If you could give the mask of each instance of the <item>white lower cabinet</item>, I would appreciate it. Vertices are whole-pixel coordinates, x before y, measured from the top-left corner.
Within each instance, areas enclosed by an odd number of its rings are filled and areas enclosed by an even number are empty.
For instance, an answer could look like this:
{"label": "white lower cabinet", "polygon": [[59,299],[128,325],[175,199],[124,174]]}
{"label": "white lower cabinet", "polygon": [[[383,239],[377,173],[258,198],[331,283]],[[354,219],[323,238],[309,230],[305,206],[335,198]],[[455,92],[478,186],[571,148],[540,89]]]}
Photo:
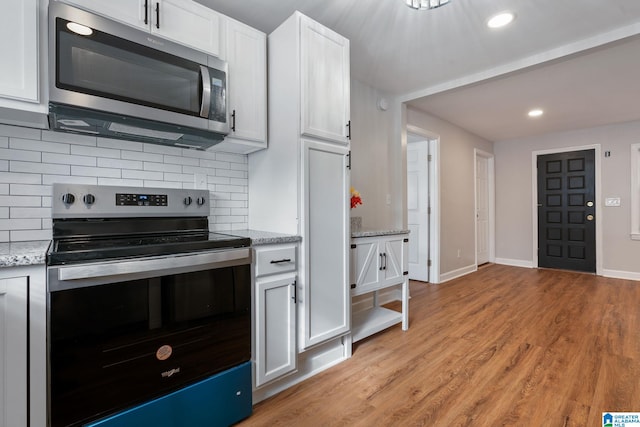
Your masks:
{"label": "white lower cabinet", "polygon": [[27,277],[0,278],[0,426],[27,426],[27,403],[28,399],[27,390],[28,369],[27,365],[28,357],[27,343],[28,331],[27,307],[28,285]]}
{"label": "white lower cabinet", "polygon": [[296,261],[297,249],[295,245],[269,245],[256,248],[255,316],[255,339],[254,352],[255,374],[255,386],[259,387],[296,370]]}
{"label": "white lower cabinet", "polygon": [[[353,309],[352,320],[352,338],[354,342],[401,322],[403,330],[408,329],[408,245],[408,234],[396,234],[353,238],[351,246],[351,297],[370,294],[372,300],[363,308]],[[379,292],[393,287],[398,285],[401,291],[402,311],[398,312],[381,306],[379,302]]]}

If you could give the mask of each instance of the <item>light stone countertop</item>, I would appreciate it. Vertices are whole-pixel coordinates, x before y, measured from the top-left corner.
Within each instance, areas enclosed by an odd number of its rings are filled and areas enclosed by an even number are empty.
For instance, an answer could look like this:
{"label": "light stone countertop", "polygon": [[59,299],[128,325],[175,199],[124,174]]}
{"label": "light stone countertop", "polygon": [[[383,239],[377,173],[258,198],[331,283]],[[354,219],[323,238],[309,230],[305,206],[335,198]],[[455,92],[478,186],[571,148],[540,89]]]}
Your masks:
{"label": "light stone countertop", "polygon": [[22,242],[0,243],[0,267],[8,267],[32,265],[45,264],[46,252],[51,241],[47,240],[45,241],[32,241]]}
{"label": "light stone countertop", "polygon": [[256,230],[247,229],[245,230],[235,230],[227,232],[221,230],[221,233],[227,233],[233,235],[250,238],[253,246],[272,244],[293,243],[302,241],[301,236],[297,235],[293,235]]}
{"label": "light stone countertop", "polygon": [[404,229],[370,229],[364,228],[359,230],[353,230],[351,233],[351,238],[371,237],[388,235],[405,234],[410,233],[410,230]]}
{"label": "light stone countertop", "polygon": [[[9,242],[5,243],[0,243],[0,268],[8,267],[44,264],[46,259],[46,253],[51,242],[47,240],[45,241]],[[301,236],[293,235],[246,229],[248,230],[236,230],[222,233],[250,238],[253,246],[271,244],[292,243],[301,241]]]}

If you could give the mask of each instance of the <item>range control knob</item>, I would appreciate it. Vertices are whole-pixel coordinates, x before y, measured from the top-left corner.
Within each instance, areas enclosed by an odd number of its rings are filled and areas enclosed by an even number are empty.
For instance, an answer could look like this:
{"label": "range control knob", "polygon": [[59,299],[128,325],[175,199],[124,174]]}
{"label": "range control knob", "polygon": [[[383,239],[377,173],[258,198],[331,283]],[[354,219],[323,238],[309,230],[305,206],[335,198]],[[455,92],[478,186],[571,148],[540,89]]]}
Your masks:
{"label": "range control knob", "polygon": [[66,205],[70,205],[74,203],[75,201],[75,197],[73,194],[69,193],[65,193],[62,197],[62,202]]}
{"label": "range control knob", "polygon": [[190,196],[188,196],[184,198],[184,205],[187,206],[191,205],[192,201],[192,197]]}
{"label": "range control knob", "polygon": [[198,206],[200,206],[204,205],[206,200],[205,199],[204,197],[198,197],[196,201]]}
{"label": "range control knob", "polygon": [[88,206],[89,206],[95,203],[95,196],[91,194],[86,194],[83,198],[84,203]]}

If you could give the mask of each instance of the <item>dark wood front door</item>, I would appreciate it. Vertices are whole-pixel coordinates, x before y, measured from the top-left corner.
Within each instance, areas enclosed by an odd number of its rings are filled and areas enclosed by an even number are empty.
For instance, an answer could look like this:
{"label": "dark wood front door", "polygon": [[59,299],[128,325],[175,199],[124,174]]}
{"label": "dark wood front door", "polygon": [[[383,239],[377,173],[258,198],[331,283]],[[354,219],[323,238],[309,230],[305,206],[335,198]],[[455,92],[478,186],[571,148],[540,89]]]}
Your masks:
{"label": "dark wood front door", "polygon": [[537,156],[538,196],[538,266],[543,267],[592,272],[596,271],[595,194],[595,150],[578,151]]}

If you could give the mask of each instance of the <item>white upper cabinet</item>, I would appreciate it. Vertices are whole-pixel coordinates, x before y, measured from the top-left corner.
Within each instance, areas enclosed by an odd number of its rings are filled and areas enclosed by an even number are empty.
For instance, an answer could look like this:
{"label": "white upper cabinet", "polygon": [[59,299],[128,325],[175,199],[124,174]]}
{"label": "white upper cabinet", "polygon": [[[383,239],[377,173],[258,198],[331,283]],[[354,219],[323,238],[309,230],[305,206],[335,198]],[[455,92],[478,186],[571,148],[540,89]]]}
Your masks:
{"label": "white upper cabinet", "polygon": [[216,56],[220,56],[220,34],[222,15],[204,6],[189,0],[65,0],[68,2],[129,25],[148,30],[162,37]]}
{"label": "white upper cabinet", "polygon": [[214,149],[245,154],[267,148],[267,96],[266,55],[266,34],[235,20],[226,18],[226,60],[229,68],[228,91],[229,96],[230,132],[223,142],[214,146]]}
{"label": "white upper cabinet", "polygon": [[349,41],[340,35],[312,20],[304,16],[301,20],[301,101],[302,105],[301,124],[301,134],[324,139],[335,142],[347,144],[350,136],[350,82]]}
{"label": "white upper cabinet", "polygon": [[2,12],[0,16],[0,55],[2,59],[2,66],[0,66],[0,96],[24,101],[37,102],[39,98],[38,85],[38,59],[39,55],[38,42],[38,0],[3,0],[2,5]]}

